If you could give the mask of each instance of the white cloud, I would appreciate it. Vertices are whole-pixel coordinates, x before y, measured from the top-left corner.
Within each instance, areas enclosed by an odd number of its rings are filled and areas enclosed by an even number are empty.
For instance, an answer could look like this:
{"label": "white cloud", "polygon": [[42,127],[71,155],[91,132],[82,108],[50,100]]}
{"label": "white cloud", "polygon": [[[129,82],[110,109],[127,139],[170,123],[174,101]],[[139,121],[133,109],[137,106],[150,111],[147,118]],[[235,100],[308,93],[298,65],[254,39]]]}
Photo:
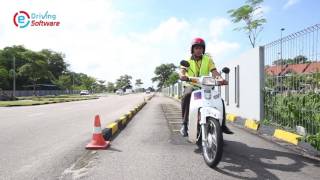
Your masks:
{"label": "white cloud", "polygon": [[181,32],[186,30],[189,29],[189,23],[184,20],[181,20],[181,21],[174,17],[172,17],[167,20],[163,22],[161,22],[159,26],[152,31],[143,36],[145,37],[144,38],[145,42],[150,43],[154,43],[165,42],[169,43],[168,41],[174,40]]}
{"label": "white cloud", "polygon": [[211,53],[215,60],[218,64],[222,62],[224,59],[224,55],[228,54],[228,52],[235,50],[240,48],[239,44],[235,42],[230,42],[223,40],[222,40],[221,36],[223,35],[224,31],[228,30],[228,28],[230,28],[231,23],[228,19],[220,17],[221,18],[216,18],[212,19],[209,26],[209,30],[210,38],[208,42],[207,43],[207,52]]}
{"label": "white cloud", "polygon": [[292,6],[300,2],[300,0],[287,0],[286,4],[282,7],[285,9],[287,9]]}
{"label": "white cloud", "polygon": [[230,21],[228,19],[224,18],[216,18],[212,20],[209,26],[210,34],[213,39],[216,39],[222,34],[226,27],[230,25]]}
{"label": "white cloud", "polygon": [[[0,48],[18,44],[22,44],[31,49],[36,50],[47,48],[65,53],[66,59],[71,65],[72,70],[78,72],[83,72],[95,77],[109,81],[113,81],[121,75],[126,74],[132,75],[136,79],[141,78],[146,86],[150,86],[155,67],[162,63],[173,63],[178,64],[181,59],[190,56],[190,43],[193,38],[198,36],[206,38],[207,46],[207,52],[210,52],[214,58],[221,62],[224,56],[232,51],[239,48],[239,43],[220,40],[226,28],[230,28],[230,21],[224,18],[215,18],[211,20],[201,20],[199,26],[195,26],[194,22],[174,17],[169,18],[159,23],[159,25],[145,32],[133,32],[129,30],[127,34],[118,34],[117,29],[118,25],[126,22],[126,17],[131,15],[119,11],[114,8],[111,0],[107,1],[103,0],[71,0],[67,1],[59,0],[53,1],[33,0],[32,4],[25,1],[10,1],[0,2],[3,6],[0,7],[0,28]],[[43,27],[35,28],[18,29],[13,25],[12,18],[13,14],[19,10],[25,10],[29,12],[42,12],[48,10],[49,12],[57,14],[57,20],[61,20],[61,27],[53,28],[47,28]]]}

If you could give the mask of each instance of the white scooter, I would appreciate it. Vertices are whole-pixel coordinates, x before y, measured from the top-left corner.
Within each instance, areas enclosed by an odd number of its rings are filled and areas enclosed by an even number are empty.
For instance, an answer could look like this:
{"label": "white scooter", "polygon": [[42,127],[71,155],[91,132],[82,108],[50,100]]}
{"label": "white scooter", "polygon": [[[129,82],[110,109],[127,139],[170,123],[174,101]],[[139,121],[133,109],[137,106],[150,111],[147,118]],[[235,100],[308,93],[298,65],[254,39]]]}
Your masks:
{"label": "white scooter", "polygon": [[[223,137],[221,128],[223,119],[223,109],[224,107],[222,99],[218,91],[213,88],[223,85],[222,81],[219,81],[210,76],[204,76],[202,77],[189,77],[188,81],[200,89],[192,92],[190,103],[189,113],[188,132],[188,139],[191,143],[196,144],[202,148],[203,154],[204,159],[207,165],[211,167],[216,167],[220,161],[222,156],[223,150]],[[183,60],[179,63],[183,66],[188,67],[190,66],[188,62]],[[222,68],[224,73],[228,74],[230,70],[227,68]]]}

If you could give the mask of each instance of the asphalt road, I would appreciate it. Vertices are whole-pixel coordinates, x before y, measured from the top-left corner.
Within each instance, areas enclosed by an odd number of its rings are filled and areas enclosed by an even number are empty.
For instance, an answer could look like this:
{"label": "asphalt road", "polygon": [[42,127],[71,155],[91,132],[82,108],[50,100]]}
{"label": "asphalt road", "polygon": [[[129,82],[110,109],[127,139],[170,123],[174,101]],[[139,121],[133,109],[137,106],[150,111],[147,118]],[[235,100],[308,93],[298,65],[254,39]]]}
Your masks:
{"label": "asphalt road", "polygon": [[178,122],[180,118],[179,105],[175,100],[159,96],[156,96],[139,112],[129,124],[125,130],[120,133],[116,139],[112,142],[112,146],[108,150],[87,152],[74,164],[64,173],[63,179],[152,179],[251,179],[305,179],[319,179],[320,175],[320,162],[302,157],[289,150],[239,128],[229,125],[235,133],[234,135],[224,135],[225,143],[223,156],[222,160],[216,169],[211,169],[205,164],[201,153],[196,146],[189,143],[178,134],[177,130],[179,126]]}
{"label": "asphalt road", "polygon": [[126,113],[138,104],[142,102],[145,96],[144,94],[131,94],[133,95],[120,96],[112,95],[95,100],[81,101],[46,105],[23,107],[0,107],[0,179],[21,179],[25,180],[34,179],[58,179],[63,177],[63,173],[74,163],[80,158],[90,152],[85,149],[85,145],[91,140],[93,125],[93,119],[96,114],[100,114],[102,126]]}

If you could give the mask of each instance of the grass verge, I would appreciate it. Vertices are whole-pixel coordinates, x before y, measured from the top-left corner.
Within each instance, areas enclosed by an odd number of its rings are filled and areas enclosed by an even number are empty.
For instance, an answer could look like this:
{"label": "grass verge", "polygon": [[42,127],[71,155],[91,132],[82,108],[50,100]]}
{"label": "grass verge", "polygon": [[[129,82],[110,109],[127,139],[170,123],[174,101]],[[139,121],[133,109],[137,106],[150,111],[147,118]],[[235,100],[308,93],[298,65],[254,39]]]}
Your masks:
{"label": "grass verge", "polygon": [[26,106],[41,105],[46,104],[59,103],[75,101],[89,100],[94,99],[98,99],[98,97],[96,96],[81,96],[75,95],[67,96],[63,95],[65,96],[53,96],[35,97],[27,97],[19,98],[19,100],[15,101],[0,101],[0,107],[22,106]]}

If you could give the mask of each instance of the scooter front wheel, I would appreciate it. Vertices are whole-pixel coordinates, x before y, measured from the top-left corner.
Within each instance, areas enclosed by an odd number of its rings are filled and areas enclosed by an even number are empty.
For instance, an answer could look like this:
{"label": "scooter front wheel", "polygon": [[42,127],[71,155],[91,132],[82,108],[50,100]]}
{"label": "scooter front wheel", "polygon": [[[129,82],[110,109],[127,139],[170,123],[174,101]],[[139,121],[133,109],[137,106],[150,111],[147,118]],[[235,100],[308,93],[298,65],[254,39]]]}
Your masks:
{"label": "scooter front wheel", "polygon": [[203,150],[203,156],[205,161],[208,166],[212,167],[212,168],[217,166],[220,161],[222,157],[223,149],[223,139],[221,127],[219,121],[213,118],[209,118],[206,125],[206,137],[207,141],[204,141],[202,146]]}

